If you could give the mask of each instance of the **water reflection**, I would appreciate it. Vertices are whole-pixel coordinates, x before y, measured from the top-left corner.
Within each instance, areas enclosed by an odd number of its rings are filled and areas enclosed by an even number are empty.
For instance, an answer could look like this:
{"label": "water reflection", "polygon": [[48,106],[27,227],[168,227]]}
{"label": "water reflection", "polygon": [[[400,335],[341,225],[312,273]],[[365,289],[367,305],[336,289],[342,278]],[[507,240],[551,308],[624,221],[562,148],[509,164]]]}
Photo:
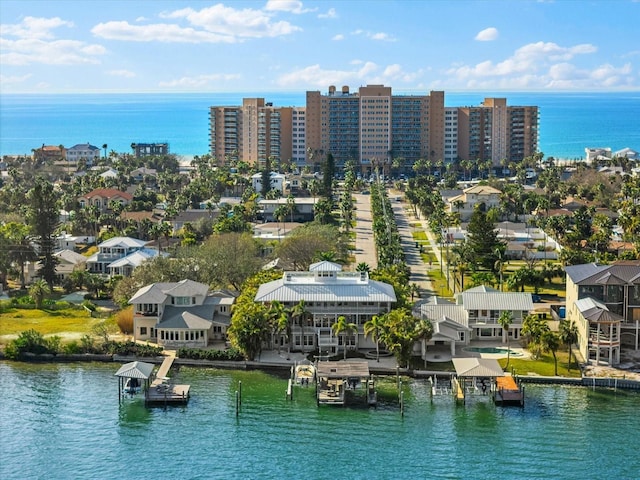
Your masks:
{"label": "water reflection", "polygon": [[134,399],[124,399],[119,406],[119,423],[121,427],[134,428],[139,428],[148,424],[151,419],[151,411],[145,406],[143,398],[138,398]]}

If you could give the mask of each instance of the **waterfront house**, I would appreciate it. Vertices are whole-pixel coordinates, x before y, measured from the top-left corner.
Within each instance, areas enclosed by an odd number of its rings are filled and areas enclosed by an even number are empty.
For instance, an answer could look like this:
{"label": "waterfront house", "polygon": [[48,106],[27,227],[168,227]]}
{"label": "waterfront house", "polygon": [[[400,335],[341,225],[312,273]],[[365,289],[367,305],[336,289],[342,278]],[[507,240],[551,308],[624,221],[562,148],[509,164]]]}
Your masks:
{"label": "waterfront house", "polygon": [[[441,345],[449,342],[453,354],[456,344],[466,345],[471,340],[499,340],[506,344],[507,336],[512,340],[519,340],[521,333],[523,320],[534,308],[531,294],[524,292],[502,292],[486,286],[479,286],[465,291],[456,295],[456,304],[441,299],[421,305],[421,316],[432,321],[435,328],[438,323],[453,330],[447,330],[439,339],[435,334],[429,345]],[[502,328],[497,321],[504,310],[512,313],[513,321],[507,333]]]}
{"label": "waterfront house", "polygon": [[585,360],[614,365],[620,362],[620,349],[629,348],[638,351],[640,346],[640,261],[623,261],[608,265],[600,265],[593,263],[564,267],[567,275],[566,288],[566,317],[568,321],[574,321],[578,329],[578,347]]}
{"label": "waterfront house", "polygon": [[141,288],[128,302],[134,306],[134,339],[139,340],[156,342],[160,345],[172,348],[187,347],[196,348],[208,346],[211,340],[225,341],[227,330],[230,324],[231,307],[235,301],[235,296],[229,292],[219,291],[210,293],[208,285],[186,279],[179,282],[163,283],[155,283]]}
{"label": "waterfront house", "polygon": [[[371,339],[364,336],[364,324],[376,315],[382,315],[390,311],[397,300],[392,286],[386,283],[369,279],[368,272],[343,272],[341,265],[332,262],[324,261],[311,264],[308,272],[294,271],[286,271],[280,279],[260,285],[254,301],[266,304],[275,301],[282,303],[286,308],[293,308],[303,300],[308,314],[306,319],[295,319],[290,347],[295,350],[310,351],[316,349],[325,352],[336,352],[340,349],[375,348],[375,344]],[[347,322],[355,324],[358,332],[348,336],[334,334],[332,328],[340,316],[344,316]],[[283,335],[276,339],[277,345],[286,345],[286,337]]]}

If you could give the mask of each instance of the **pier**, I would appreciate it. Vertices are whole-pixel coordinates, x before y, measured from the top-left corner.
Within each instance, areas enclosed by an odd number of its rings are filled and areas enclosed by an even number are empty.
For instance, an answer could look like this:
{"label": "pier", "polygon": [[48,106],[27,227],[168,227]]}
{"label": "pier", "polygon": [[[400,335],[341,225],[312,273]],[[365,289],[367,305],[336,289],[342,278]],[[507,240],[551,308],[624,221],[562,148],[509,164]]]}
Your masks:
{"label": "pier", "polygon": [[[125,364],[116,372],[115,376],[119,377],[119,397],[120,401],[127,394],[133,396],[140,390],[144,391],[145,404],[152,405],[186,404],[188,402],[190,387],[189,385],[175,385],[168,383],[169,378],[167,375],[175,359],[175,355],[169,355],[164,360],[155,375],[153,373],[154,365],[150,363],[136,361]],[[137,388],[125,387],[132,382],[140,387]]]}
{"label": "pier", "polygon": [[190,385],[175,385],[168,383],[168,373],[175,359],[175,355],[170,354],[166,357],[156,373],[155,378],[151,383],[150,387],[145,391],[145,402],[148,404],[185,404],[188,402]]}
{"label": "pier", "polygon": [[364,361],[341,361],[337,362],[318,362],[317,367],[317,405],[345,405],[347,402],[347,391],[354,393],[357,387],[364,386],[366,403],[371,406],[377,404],[377,397],[374,380],[370,378],[368,362]]}

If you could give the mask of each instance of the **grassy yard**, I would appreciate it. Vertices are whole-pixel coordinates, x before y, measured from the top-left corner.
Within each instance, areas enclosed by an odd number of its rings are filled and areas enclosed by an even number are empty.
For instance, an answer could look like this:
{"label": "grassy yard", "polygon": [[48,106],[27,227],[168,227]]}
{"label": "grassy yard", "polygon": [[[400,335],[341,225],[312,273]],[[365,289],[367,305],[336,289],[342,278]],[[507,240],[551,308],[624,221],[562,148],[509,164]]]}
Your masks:
{"label": "grassy yard", "polygon": [[413,239],[419,241],[425,241],[427,240],[427,236],[425,232],[423,231],[413,231],[412,234]]}
{"label": "grassy yard", "polygon": [[[545,354],[538,360],[516,358],[512,356],[509,362],[509,369],[510,373],[514,369],[516,374],[523,375],[555,376],[553,355],[549,354]],[[571,371],[567,370],[568,356],[568,351],[557,351],[556,355],[558,359],[558,376],[575,377],[579,378],[581,374],[577,364],[575,362],[575,358],[572,354],[572,360]],[[505,368],[507,362],[506,358],[499,360],[500,365]]]}
{"label": "grassy yard", "polygon": [[84,309],[66,309],[53,311],[33,309],[27,309],[7,308],[0,316],[0,343],[5,343],[24,331],[33,329],[44,335],[52,335],[77,334],[78,337],[83,334],[91,332],[94,326],[106,320],[98,318],[92,318],[89,312]]}

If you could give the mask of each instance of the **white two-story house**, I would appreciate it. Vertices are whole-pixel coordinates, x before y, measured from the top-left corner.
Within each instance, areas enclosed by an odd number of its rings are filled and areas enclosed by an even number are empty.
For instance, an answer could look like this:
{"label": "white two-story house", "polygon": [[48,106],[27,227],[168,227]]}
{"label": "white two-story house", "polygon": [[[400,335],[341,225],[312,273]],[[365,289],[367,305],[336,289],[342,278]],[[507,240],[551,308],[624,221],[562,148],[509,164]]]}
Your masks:
{"label": "white two-story house", "polygon": [[155,342],[162,346],[175,348],[184,347],[206,347],[211,340],[226,341],[226,333],[230,323],[231,308],[235,300],[233,295],[223,292],[209,293],[209,287],[201,283],[186,279],[179,282],[163,283],[155,283],[141,288],[128,302],[134,306],[134,339]]}
{"label": "white two-story house", "polygon": [[146,248],[147,241],[137,239],[129,237],[113,237],[98,245],[98,252],[94,254],[87,259],[87,270],[91,273],[101,274],[111,276],[115,275],[130,276],[132,271],[145,260],[158,255],[158,249]]}
{"label": "white two-story house", "polygon": [[[317,348],[321,351],[334,353],[341,349],[375,348],[375,343],[364,335],[364,324],[375,315],[382,315],[390,311],[397,300],[392,285],[370,279],[367,272],[343,272],[341,265],[331,262],[323,261],[311,265],[308,272],[298,271],[286,271],[281,279],[260,285],[254,301],[267,304],[276,300],[288,308],[293,308],[303,300],[307,314],[301,319],[295,319],[292,330],[291,349],[301,351],[311,351]],[[357,333],[350,336],[336,336],[331,329],[340,316],[344,316],[347,322],[357,325]],[[279,345],[286,346],[286,337],[283,335],[275,341]]]}
{"label": "white two-story house", "polygon": [[[465,291],[457,295],[455,303],[440,298],[436,298],[421,306],[421,318],[430,319],[434,327],[434,334],[428,345],[451,345],[451,354],[455,354],[456,345],[468,345],[471,340],[491,340],[506,343],[508,335],[511,340],[516,340],[520,338],[524,318],[534,309],[531,293],[521,292],[503,292],[484,286],[479,286]],[[511,311],[513,321],[509,328],[508,333],[504,331],[498,322],[499,316],[505,311]]]}

